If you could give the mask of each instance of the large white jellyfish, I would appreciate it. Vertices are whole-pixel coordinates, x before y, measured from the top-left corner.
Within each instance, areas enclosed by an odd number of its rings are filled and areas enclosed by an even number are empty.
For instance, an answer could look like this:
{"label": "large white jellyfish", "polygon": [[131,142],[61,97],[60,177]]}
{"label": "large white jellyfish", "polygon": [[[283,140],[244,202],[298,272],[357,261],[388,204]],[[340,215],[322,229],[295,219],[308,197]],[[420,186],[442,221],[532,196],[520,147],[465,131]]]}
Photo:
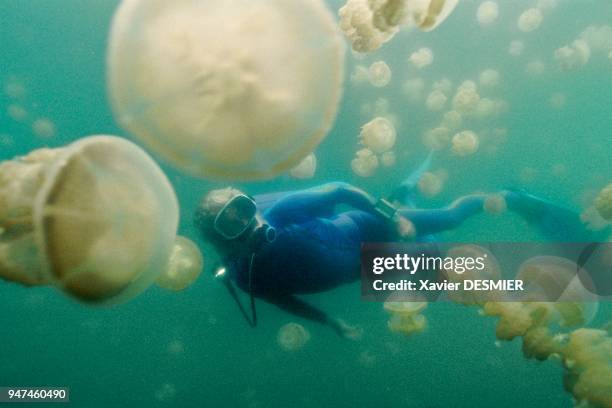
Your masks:
{"label": "large white jellyfish", "polygon": [[393,124],[385,118],[381,117],[377,117],[363,126],[360,133],[361,143],[375,153],[382,153],[391,149],[395,145],[396,139],[396,130]]}
{"label": "large white jellyfish", "polygon": [[202,253],[196,244],[185,237],[177,236],[166,268],[161,271],[155,282],[159,286],[165,289],[173,291],[182,291],[191,285],[200,275],[204,267],[204,261]]}
{"label": "large white jellyfish", "polygon": [[95,136],[82,139],[64,148],[36,150],[24,157],[0,164],[0,227],[4,232],[0,245],[0,273],[3,278],[29,285],[51,284],[85,302],[125,301],[148,287],[168,263],[175,237],[178,223],[178,204],[172,187],[156,163],[140,148],[126,140],[108,136]]}
{"label": "large white jellyfish", "polygon": [[321,0],[174,0],[123,0],[113,20],[108,57],[108,85],[115,116],[123,126],[167,160],[183,169],[199,176],[238,179],[261,179],[275,176],[295,166],[323,140],[335,119],[341,95],[345,54],[344,43],[332,15]]}
{"label": "large white jellyfish", "polygon": [[340,19],[340,27],[351,43],[354,50],[361,53],[368,53],[374,51],[393,38],[399,30],[401,25],[413,23],[423,31],[432,31],[447,18],[458,4],[458,0],[349,0],[339,11]]}
{"label": "large white jellyfish", "polygon": [[611,183],[602,189],[595,201],[595,207],[600,215],[604,220],[612,222],[612,183]]}
{"label": "large white jellyfish", "polygon": [[543,16],[541,10],[537,8],[530,8],[522,13],[519,17],[517,24],[519,30],[525,32],[529,32],[534,31],[539,28],[543,20]]}
{"label": "large white jellyfish", "polygon": [[498,4],[494,1],[485,1],[481,3],[477,10],[477,20],[480,25],[483,26],[491,25],[493,23],[498,19],[499,13],[499,9]]}
{"label": "large white jellyfish", "polygon": [[302,325],[292,322],[286,324],[280,328],[277,337],[277,342],[282,349],[286,351],[296,351],[302,348],[310,341],[311,335]]}
{"label": "large white jellyfish", "polygon": [[369,68],[368,75],[370,84],[376,87],[384,87],[389,84],[391,80],[392,74],[390,67],[383,61],[374,62]]}

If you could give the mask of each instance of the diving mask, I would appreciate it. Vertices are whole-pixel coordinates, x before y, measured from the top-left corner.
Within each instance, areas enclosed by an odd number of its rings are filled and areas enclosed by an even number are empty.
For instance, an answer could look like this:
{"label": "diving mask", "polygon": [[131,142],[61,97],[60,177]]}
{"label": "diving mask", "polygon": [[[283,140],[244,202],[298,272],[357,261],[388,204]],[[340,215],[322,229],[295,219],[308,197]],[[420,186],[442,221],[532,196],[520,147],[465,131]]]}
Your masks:
{"label": "diving mask", "polygon": [[257,210],[255,201],[251,198],[243,194],[234,197],[224,205],[217,215],[214,221],[214,227],[216,232],[224,238],[228,240],[236,239],[247,231],[251,225],[255,222]]}

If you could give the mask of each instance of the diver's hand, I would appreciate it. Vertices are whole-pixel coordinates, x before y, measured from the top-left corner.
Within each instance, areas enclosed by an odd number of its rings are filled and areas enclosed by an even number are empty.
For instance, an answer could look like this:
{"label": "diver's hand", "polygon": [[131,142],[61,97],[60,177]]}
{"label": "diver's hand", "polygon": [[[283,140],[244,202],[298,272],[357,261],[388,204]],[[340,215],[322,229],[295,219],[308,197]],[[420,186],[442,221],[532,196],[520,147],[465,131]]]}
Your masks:
{"label": "diver's hand", "polygon": [[360,340],[363,334],[363,330],[361,327],[349,325],[344,321],[340,319],[335,319],[333,322],[333,327],[338,333],[338,334],[347,339],[356,341]]}
{"label": "diver's hand", "polygon": [[405,217],[397,213],[393,217],[394,224],[395,222],[396,231],[401,240],[413,240],[416,236],[416,229],[413,223]]}

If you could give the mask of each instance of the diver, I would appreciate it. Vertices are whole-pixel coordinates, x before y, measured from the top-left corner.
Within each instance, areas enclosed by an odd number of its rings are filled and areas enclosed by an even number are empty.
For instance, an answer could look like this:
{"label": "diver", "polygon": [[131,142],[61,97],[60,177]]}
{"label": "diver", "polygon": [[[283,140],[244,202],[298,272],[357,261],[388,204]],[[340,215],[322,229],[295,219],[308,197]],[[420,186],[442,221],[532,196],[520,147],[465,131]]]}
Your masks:
{"label": "diver", "polygon": [[[487,194],[466,195],[443,209],[417,209],[413,203],[416,183],[429,164],[431,157],[387,198],[378,200],[366,192],[346,183],[334,182],[299,191],[252,196],[232,188],[211,191],[203,199],[196,212],[195,223],[203,238],[212,244],[220,257],[222,266],[215,271],[215,276],[221,278],[238,304],[243,315],[252,326],[256,326],[255,298],[260,298],[298,316],[327,325],[343,336],[351,338],[359,337],[359,330],[338,319],[333,318],[297,296],[325,291],[360,279],[360,251],[362,243],[404,241],[435,242],[434,234],[456,228],[466,219],[482,212]],[[508,209],[517,213],[547,232],[550,239],[565,242],[588,239],[578,214],[523,192],[515,190],[505,190],[500,193],[505,199]],[[251,317],[242,305],[233,286],[232,282],[251,296]]]}

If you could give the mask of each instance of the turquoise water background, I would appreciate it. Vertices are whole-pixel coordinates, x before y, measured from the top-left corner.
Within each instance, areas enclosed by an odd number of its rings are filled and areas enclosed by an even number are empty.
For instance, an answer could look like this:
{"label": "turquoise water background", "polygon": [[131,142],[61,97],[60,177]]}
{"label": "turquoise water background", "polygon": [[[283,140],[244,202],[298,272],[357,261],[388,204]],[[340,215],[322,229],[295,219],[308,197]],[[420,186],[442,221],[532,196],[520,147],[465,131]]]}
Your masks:
{"label": "turquoise water background", "polygon": [[[450,304],[433,304],[425,311],[430,327],[422,334],[408,338],[389,332],[382,304],[361,302],[358,283],[307,298],[325,310],[365,329],[361,341],[343,340],[329,330],[292,317],[259,301],[260,327],[249,329],[222,287],[205,273],[191,288],[177,295],[154,287],[127,304],[109,308],[88,308],[48,288],[28,288],[0,282],[0,386],[69,386],[74,407],[242,406],[253,407],[370,406],[417,407],[570,407],[573,403],[562,387],[562,369],[557,361],[539,363],[523,359],[519,341],[495,345],[495,320],[479,316],[476,309]],[[485,134],[493,128],[507,129],[507,140],[494,153],[491,140],[483,139],[482,151],[470,158],[457,158],[442,152],[434,159],[434,170],[444,169],[450,174],[443,193],[434,199],[421,199],[422,206],[441,206],[466,193],[518,186],[581,211],[612,176],[612,61],[595,54],[585,68],[570,72],[560,72],[553,58],[554,50],[573,41],[586,26],[612,22],[612,3],[606,0],[561,0],[557,8],[546,13],[541,28],[533,33],[520,33],[515,20],[534,1],[500,1],[500,20],[485,30],[476,23],[477,1],[462,1],[454,15],[438,30],[431,33],[403,32],[381,50],[360,61],[349,56],[345,94],[336,125],[317,151],[319,167],[314,179],[300,182],[285,176],[270,181],[237,185],[251,193],[301,188],[335,180],[349,181],[377,195],[385,195],[428,154],[420,139],[424,131],[435,126],[439,120],[420,103],[411,103],[401,91],[404,80],[419,76],[429,85],[446,76],[456,85],[467,79],[476,80],[482,70],[493,67],[501,73],[502,83],[491,95],[508,101],[508,112],[474,130]],[[0,85],[17,77],[28,91],[23,105],[30,114],[24,122],[13,121],[6,112],[11,98],[0,94],[0,159],[5,160],[43,146],[58,147],[85,135],[104,134],[128,135],[114,122],[105,87],[105,54],[111,17],[118,2],[109,0],[3,0],[0,4]],[[365,180],[354,175],[349,165],[357,149],[359,128],[373,117],[362,112],[362,105],[387,97],[391,111],[398,119],[397,165]],[[467,222],[459,229],[440,236],[449,241],[521,241],[542,239],[519,219],[510,215],[496,218],[483,216]],[[208,190],[225,184],[190,178],[162,162],[181,202],[181,234],[199,242],[190,219],[200,197]],[[394,72],[390,87],[353,86],[348,79],[356,63],[368,65],[383,58]],[[279,328],[292,320],[301,324],[313,335],[310,342],[298,352],[283,351],[276,342]],[[424,45],[434,51],[435,63],[420,73],[406,62],[409,55]],[[30,125],[36,117],[49,117],[57,127],[57,136],[47,139],[35,136]],[[509,57],[508,44],[517,38],[526,44],[522,57]],[[612,319],[612,306],[603,304],[593,325],[598,326]],[[543,75],[527,74],[526,65],[537,58],[546,64]],[[563,109],[552,108],[548,98],[559,91],[568,97]],[[336,11],[341,2],[332,0],[329,5]]]}

